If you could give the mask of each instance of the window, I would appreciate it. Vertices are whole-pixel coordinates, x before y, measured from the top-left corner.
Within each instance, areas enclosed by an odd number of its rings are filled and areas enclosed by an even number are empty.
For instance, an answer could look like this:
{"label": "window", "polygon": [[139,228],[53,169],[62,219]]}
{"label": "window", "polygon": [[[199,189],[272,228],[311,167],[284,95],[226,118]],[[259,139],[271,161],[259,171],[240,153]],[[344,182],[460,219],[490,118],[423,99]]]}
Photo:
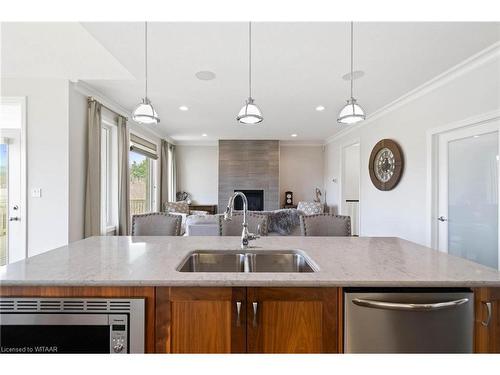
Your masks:
{"label": "window", "polygon": [[117,123],[113,116],[106,116],[103,110],[103,115],[101,123],[101,233],[111,235],[115,234],[118,224],[118,161],[117,138]]}
{"label": "window", "polygon": [[133,134],[130,134],[131,144],[129,156],[130,188],[130,211],[131,215],[151,212],[156,210],[156,171],[157,145]]}

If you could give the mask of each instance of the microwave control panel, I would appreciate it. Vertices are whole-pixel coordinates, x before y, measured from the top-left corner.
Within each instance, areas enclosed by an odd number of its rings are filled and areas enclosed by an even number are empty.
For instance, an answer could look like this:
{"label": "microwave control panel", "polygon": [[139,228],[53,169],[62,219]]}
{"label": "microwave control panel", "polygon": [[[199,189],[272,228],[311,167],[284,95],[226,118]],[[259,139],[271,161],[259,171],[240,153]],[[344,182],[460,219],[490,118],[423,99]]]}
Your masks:
{"label": "microwave control panel", "polygon": [[110,335],[110,344],[111,348],[110,353],[117,354],[123,354],[128,353],[128,315],[109,315]]}

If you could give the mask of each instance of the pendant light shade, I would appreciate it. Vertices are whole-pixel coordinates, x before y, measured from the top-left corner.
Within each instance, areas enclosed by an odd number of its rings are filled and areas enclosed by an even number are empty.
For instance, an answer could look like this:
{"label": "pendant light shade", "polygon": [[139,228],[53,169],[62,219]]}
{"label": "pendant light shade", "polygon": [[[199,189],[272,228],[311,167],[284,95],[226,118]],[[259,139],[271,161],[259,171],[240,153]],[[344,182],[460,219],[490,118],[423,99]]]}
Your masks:
{"label": "pendant light shade", "polygon": [[246,125],[252,125],[260,123],[264,120],[261,112],[257,105],[254,103],[254,99],[252,97],[252,89],[251,50],[251,21],[249,24],[249,96],[245,104],[242,108],[238,114],[236,118],[239,123]]}
{"label": "pendant light shade", "polygon": [[351,22],[351,56],[350,69],[351,67],[350,76],[350,92],[351,94],[350,99],[347,100],[347,104],[340,110],[337,120],[338,124],[353,124],[365,120],[366,116],[363,109],[357,102],[353,95],[353,31],[353,22]]}
{"label": "pendant light shade", "polygon": [[143,124],[156,124],[160,122],[160,119],[151,102],[148,96],[148,47],[147,43],[148,39],[147,26],[147,21],[145,24],[145,95],[141,102],[137,105],[132,114],[132,119],[136,122]]}
{"label": "pendant light shade", "polygon": [[365,113],[361,106],[357,104],[356,99],[350,98],[347,102],[347,104],[343,107],[339,113],[337,121],[342,124],[352,124],[361,121],[365,120]]}
{"label": "pendant light shade", "polygon": [[237,119],[240,123],[250,125],[259,123],[263,121],[263,118],[260,109],[254,104],[254,100],[250,97],[249,97],[237,116]]}
{"label": "pendant light shade", "polygon": [[132,117],[134,121],[143,124],[156,124],[160,122],[159,116],[152,105],[149,99],[146,96],[141,103],[137,105],[133,112],[133,116]]}

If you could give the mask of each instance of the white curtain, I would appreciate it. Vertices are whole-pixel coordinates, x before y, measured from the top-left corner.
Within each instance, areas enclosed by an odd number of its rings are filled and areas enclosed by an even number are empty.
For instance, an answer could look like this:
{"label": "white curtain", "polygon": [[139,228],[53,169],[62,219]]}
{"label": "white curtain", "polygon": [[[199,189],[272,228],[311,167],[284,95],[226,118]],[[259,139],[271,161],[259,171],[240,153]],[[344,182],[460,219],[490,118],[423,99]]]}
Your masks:
{"label": "white curtain", "polygon": [[177,176],[176,157],[176,153],[175,146],[171,144],[169,146],[170,155],[169,156],[170,160],[169,187],[168,195],[170,203],[171,202],[175,202],[176,200],[177,186]]}
{"label": "white curtain", "polygon": [[161,140],[160,161],[160,210],[163,211],[164,209],[164,204],[169,201],[169,143],[165,140]]}
{"label": "white curtain", "polygon": [[129,161],[129,150],[130,146],[128,126],[125,118],[119,115],[117,124],[118,128],[118,230],[117,235],[130,235],[130,206]]}
{"label": "white curtain", "polygon": [[86,182],[85,205],[84,232],[85,238],[93,236],[98,236],[102,234],[101,215],[101,104],[93,100],[88,100],[87,137],[87,161]]}

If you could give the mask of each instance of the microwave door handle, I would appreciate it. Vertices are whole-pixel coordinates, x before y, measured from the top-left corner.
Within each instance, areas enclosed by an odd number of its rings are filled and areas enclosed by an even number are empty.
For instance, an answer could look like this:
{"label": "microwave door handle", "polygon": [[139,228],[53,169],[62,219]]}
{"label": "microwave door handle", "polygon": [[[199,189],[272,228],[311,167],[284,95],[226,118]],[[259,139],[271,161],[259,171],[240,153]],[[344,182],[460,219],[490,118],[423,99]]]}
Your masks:
{"label": "microwave door handle", "polygon": [[453,308],[462,305],[468,302],[470,300],[468,298],[464,298],[451,301],[432,303],[402,303],[390,302],[371,300],[359,298],[355,298],[351,301],[358,306],[385,310],[408,311],[422,312],[435,311],[444,309]]}

